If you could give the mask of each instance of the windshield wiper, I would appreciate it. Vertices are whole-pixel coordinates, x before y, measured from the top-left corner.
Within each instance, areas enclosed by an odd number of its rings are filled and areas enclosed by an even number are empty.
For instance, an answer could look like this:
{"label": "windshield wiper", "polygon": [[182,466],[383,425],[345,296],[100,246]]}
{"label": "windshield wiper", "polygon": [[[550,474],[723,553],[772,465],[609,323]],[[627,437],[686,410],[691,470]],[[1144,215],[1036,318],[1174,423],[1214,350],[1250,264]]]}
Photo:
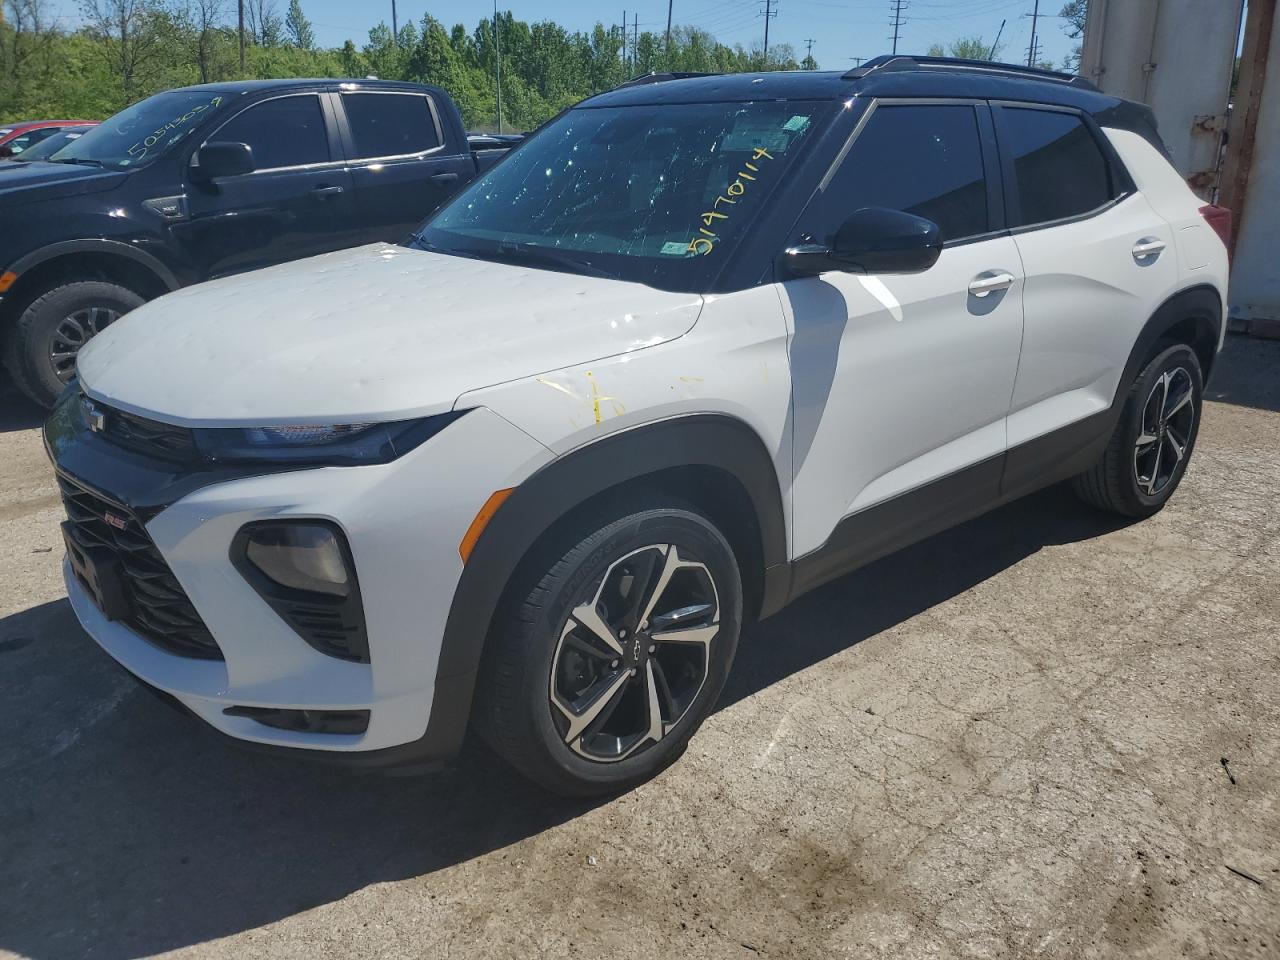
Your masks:
{"label": "windshield wiper", "polygon": [[[535,266],[542,266],[565,269],[581,274],[609,279],[616,279],[615,275],[586,260],[567,256],[543,249],[509,244],[500,244],[493,253],[495,259]],[[484,251],[481,256],[490,252]]]}
{"label": "windshield wiper", "polygon": [[72,158],[47,158],[48,162],[70,164],[89,165],[101,168],[105,168],[105,164],[100,161],[87,158]]}

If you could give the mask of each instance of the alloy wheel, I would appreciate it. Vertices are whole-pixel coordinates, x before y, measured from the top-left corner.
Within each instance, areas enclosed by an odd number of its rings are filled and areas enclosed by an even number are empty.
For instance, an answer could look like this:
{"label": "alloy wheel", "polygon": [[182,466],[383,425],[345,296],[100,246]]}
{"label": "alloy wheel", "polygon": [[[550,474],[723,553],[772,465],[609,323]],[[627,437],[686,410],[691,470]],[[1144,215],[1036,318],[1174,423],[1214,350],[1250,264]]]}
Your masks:
{"label": "alloy wheel", "polygon": [[120,312],[109,307],[91,306],[77,310],[66,317],[55,327],[49,354],[50,363],[59,380],[65,383],[75,374],[76,358],[79,351],[88,341],[121,316]]}
{"label": "alloy wheel", "polygon": [[1165,372],[1155,382],[1142,408],[1139,434],[1134,446],[1133,461],[1134,473],[1139,489],[1148,497],[1158,496],[1172,481],[1187,452],[1195,420],[1194,390],[1192,377],[1184,367],[1179,366]]}
{"label": "alloy wheel", "polygon": [[720,609],[715,581],[705,563],[683,556],[675,544],[652,544],[633,551],[611,564],[601,579],[590,586],[562,626],[552,661],[550,692],[553,722],[568,747],[587,759],[603,762],[620,761],[661,741],[688,712],[705,683],[710,662],[710,646],[719,631]]}

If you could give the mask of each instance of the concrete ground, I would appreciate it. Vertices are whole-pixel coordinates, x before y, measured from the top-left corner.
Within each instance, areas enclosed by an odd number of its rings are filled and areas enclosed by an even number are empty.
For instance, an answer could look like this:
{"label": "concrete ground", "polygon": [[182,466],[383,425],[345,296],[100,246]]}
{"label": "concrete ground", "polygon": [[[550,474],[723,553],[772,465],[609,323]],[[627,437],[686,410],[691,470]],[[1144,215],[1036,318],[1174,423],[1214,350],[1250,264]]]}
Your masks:
{"label": "concrete ground", "polygon": [[1163,514],[1132,526],[1086,510],[1058,489],[1008,507],[831,584],[747,634],[725,698],[681,761],[653,783],[606,803],[549,800],[477,749],[444,774],[414,779],[373,778],[255,757],[217,743],[133,686],[77,627],[60,585],[59,506],[29,408],[7,396],[0,442],[0,956],[123,957],[178,951],[197,957],[844,957],[871,958],[1280,957],[1280,343],[1232,339],[1213,387],[1194,461],[1183,487]]}

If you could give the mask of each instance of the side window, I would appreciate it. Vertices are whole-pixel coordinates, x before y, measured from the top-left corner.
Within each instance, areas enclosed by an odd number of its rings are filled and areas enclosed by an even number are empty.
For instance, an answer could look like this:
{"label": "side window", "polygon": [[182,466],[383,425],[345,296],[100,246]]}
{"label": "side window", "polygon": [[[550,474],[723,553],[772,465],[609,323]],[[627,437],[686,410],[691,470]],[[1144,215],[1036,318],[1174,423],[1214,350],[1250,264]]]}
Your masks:
{"label": "side window", "polygon": [[1002,150],[1012,159],[1021,214],[1014,226],[1043,223],[1088,213],[1106,204],[1114,196],[1108,162],[1091,132],[1077,115],[1062,112],[1006,107],[1001,110],[1000,138]]}
{"label": "side window", "polygon": [[427,97],[416,94],[367,93],[345,93],[342,98],[355,146],[355,155],[350,159],[375,159],[423,152],[441,144]]}
{"label": "side window", "polygon": [[939,225],[944,242],[986,233],[989,229],[988,198],[979,130],[974,107],[967,105],[884,105],[877,106],[823,195],[813,225],[806,226],[819,240],[830,236],[851,213],[864,207],[877,206],[900,210],[933,220]]}
{"label": "side window", "polygon": [[216,141],[244,142],[252,148],[256,168],[261,170],[328,162],[331,158],[325,122],[318,95],[308,94],[272,99],[251,107],[224,124],[210,139]]}

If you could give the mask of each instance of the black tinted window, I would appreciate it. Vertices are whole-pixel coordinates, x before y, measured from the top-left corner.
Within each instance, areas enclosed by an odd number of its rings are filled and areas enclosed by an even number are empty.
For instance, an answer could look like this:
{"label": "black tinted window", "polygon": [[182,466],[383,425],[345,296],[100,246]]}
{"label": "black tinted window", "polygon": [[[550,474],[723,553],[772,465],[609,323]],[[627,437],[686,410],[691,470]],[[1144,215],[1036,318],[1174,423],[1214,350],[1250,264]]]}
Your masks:
{"label": "black tinted window", "polygon": [[356,151],[354,159],[366,159],[418,153],[439,145],[435,124],[427,98],[421,95],[356,93],[342,96]]}
{"label": "black tinted window", "polygon": [[963,105],[877,106],[819,202],[815,223],[807,227],[819,239],[829,238],[849,215],[859,208],[877,206],[908,212],[937,222],[944,240],[953,240],[984,233],[989,229],[986,185],[978,126],[974,108]]}
{"label": "black tinted window", "polygon": [[211,140],[221,142],[245,142],[252,148],[256,168],[260,170],[327,162],[331,159],[324,119],[317,95],[300,95],[268,100],[241,113],[218,130]]}
{"label": "black tinted window", "polygon": [[1021,211],[1016,225],[1035,224],[1088,213],[1109,201],[1113,197],[1108,163],[1092,134],[1079,117],[1073,114],[1040,110],[1007,108],[1002,110],[1002,123],[999,133],[1003,150],[1013,158]]}

